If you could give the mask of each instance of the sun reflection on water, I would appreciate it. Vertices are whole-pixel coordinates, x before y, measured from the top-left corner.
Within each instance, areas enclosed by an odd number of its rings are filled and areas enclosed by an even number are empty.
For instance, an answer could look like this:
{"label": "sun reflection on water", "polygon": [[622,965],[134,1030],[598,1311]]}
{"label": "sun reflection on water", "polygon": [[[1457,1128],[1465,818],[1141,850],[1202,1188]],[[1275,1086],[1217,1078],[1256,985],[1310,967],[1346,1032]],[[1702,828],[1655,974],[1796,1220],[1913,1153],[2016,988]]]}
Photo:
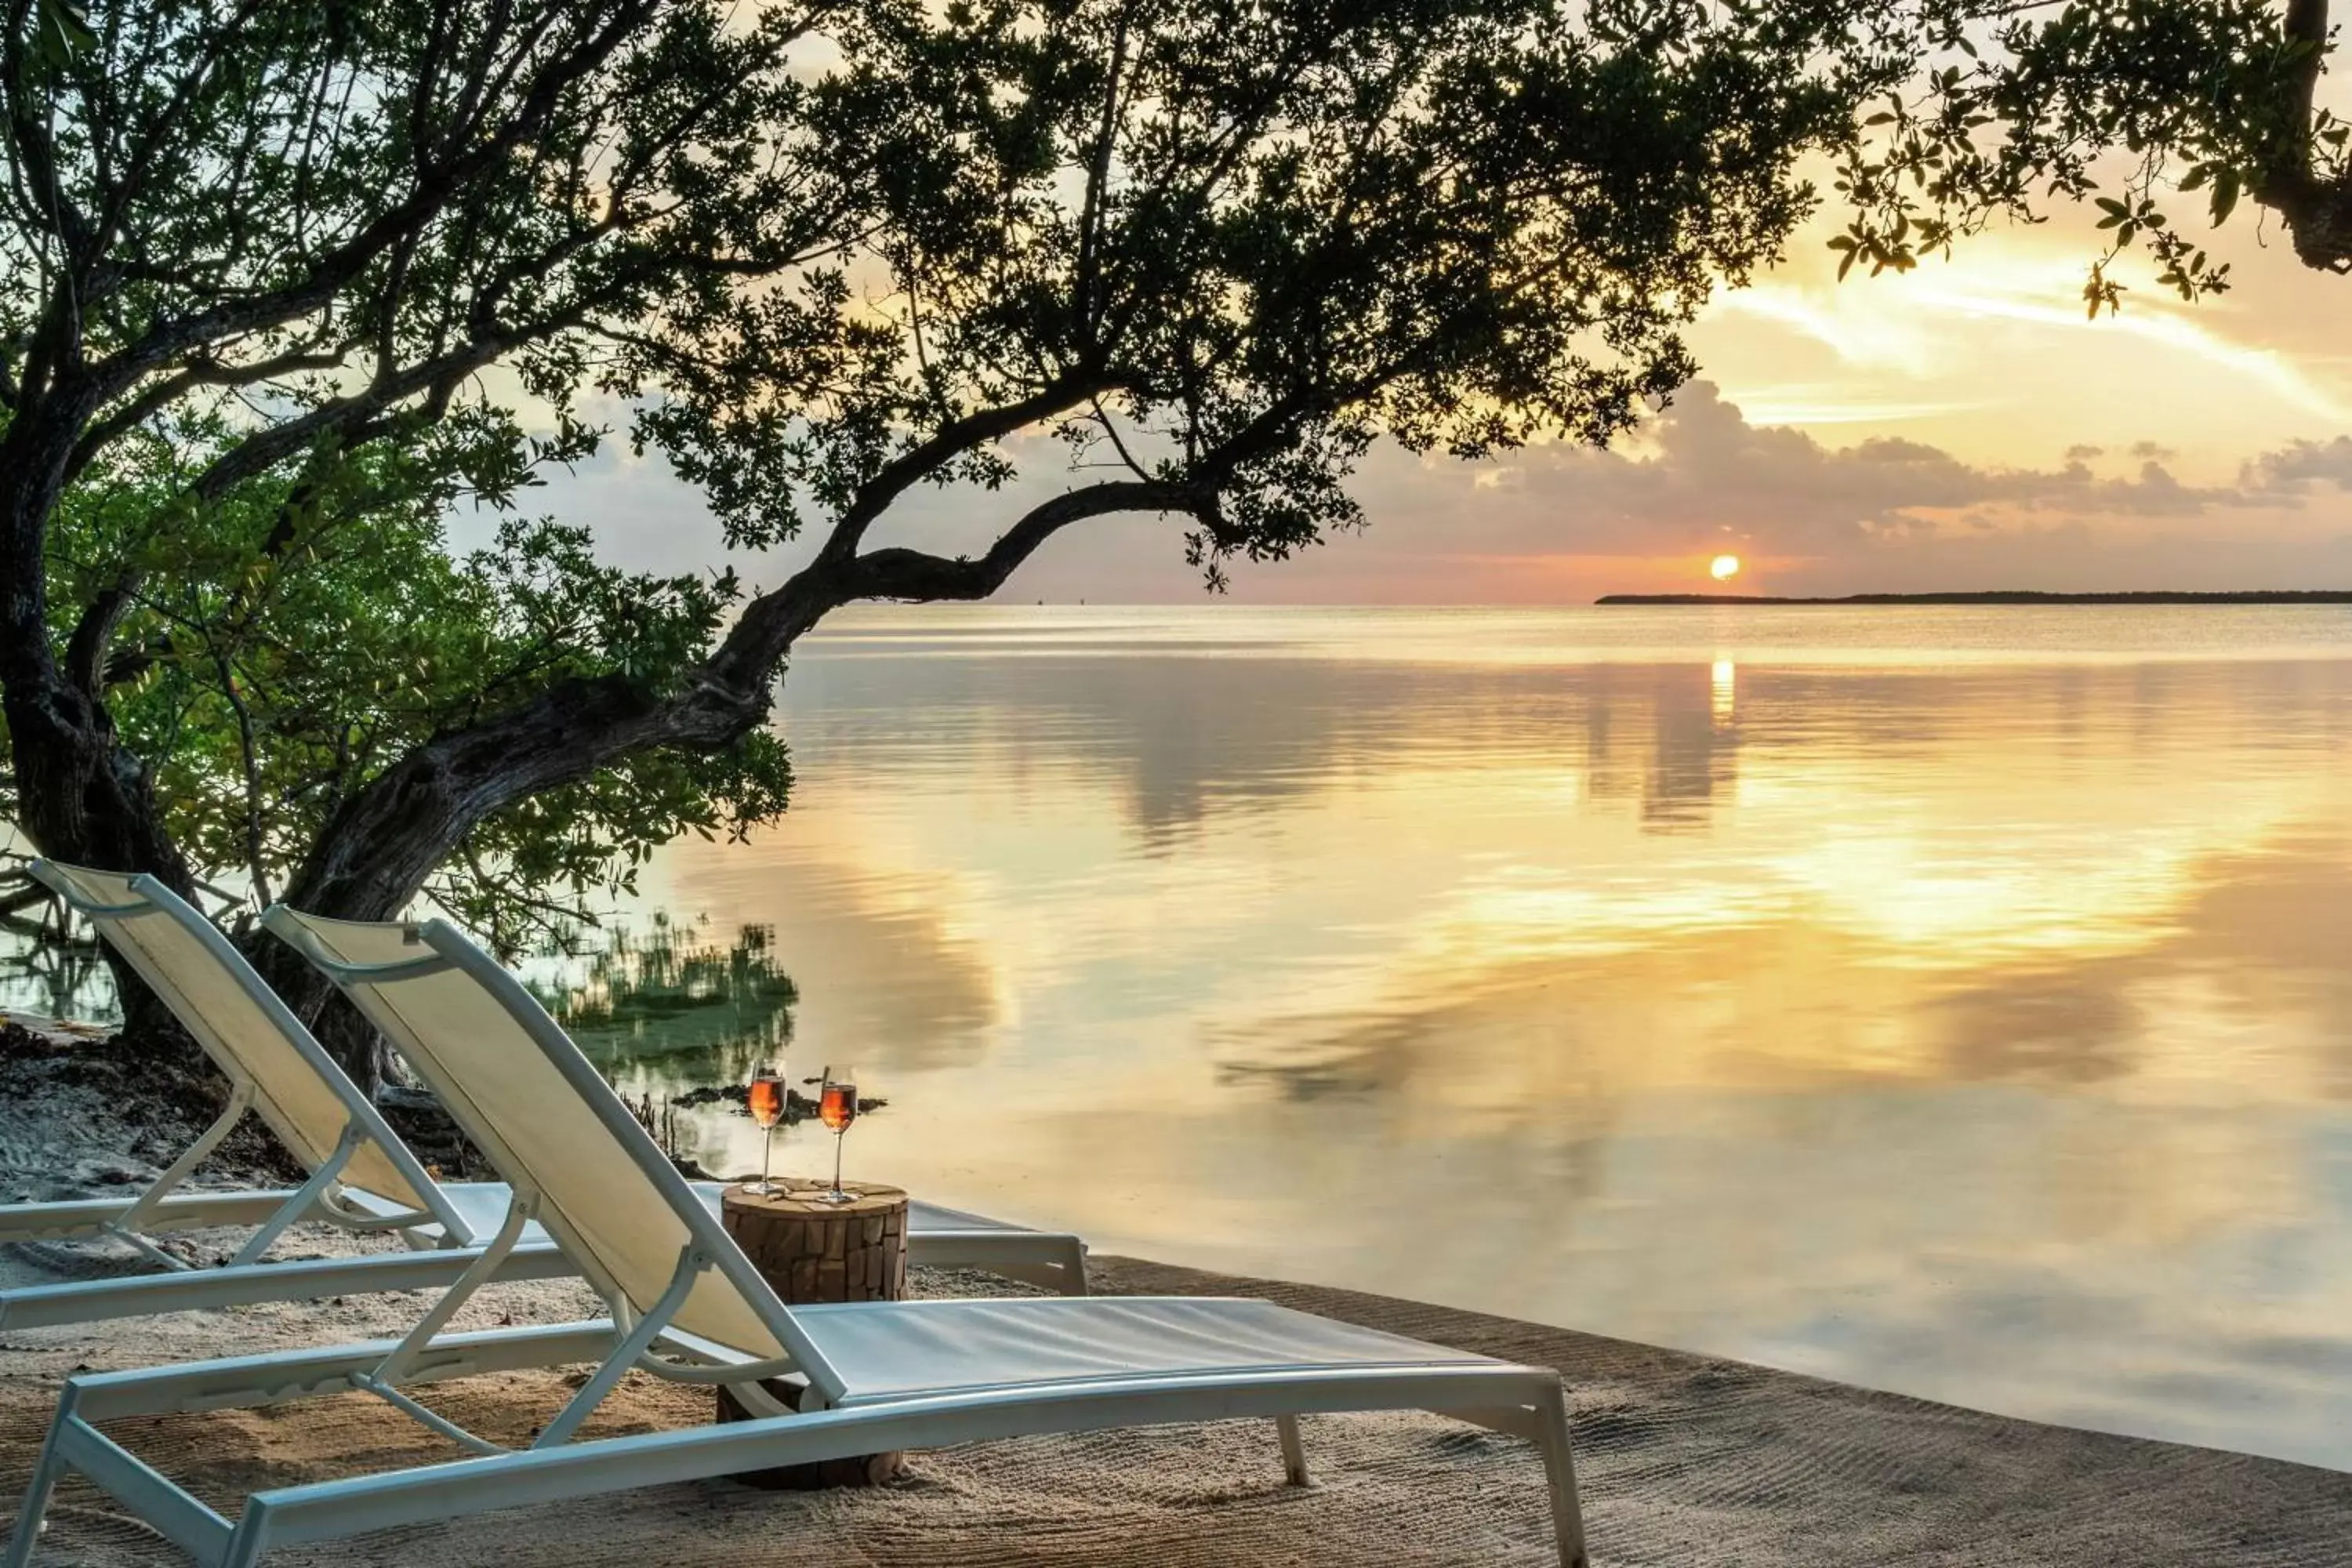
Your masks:
{"label": "sun reflection on water", "polygon": [[[940,1198],[1088,1231],[1097,1246],[1436,1298],[2052,1418],[2352,1464],[2352,621],[2336,611],[1685,612],[877,612],[804,645],[785,695],[800,789],[787,822],[750,847],[679,845],[648,894],[721,924],[766,926],[799,991],[793,1049],[887,1068],[894,1106],[860,1125],[852,1161]],[[747,1163],[749,1122],[703,1122],[709,1161]]]}

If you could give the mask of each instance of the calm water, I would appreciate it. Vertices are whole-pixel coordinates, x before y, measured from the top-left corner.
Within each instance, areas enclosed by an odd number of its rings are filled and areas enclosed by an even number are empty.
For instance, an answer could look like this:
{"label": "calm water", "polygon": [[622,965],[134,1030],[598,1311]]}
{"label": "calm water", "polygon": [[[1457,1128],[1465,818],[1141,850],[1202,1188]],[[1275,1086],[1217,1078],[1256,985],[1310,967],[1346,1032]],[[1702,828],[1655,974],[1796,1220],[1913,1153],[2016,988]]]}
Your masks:
{"label": "calm water", "polygon": [[[851,1168],[992,1211],[1082,1229],[1105,1248],[1439,1300],[2054,1420],[2352,1465],[2352,616],[2340,610],[1276,612],[1181,610],[964,610],[867,613],[802,645],[783,709],[802,781],[788,820],[750,846],[684,844],[656,869],[654,901],[774,930],[774,954],[799,984],[793,1070],[852,1058],[892,1106],[851,1133]],[[706,1160],[741,1169],[758,1157],[748,1122],[710,1115],[695,1124]],[[815,1172],[825,1144],[814,1127],[790,1134],[779,1163]]]}
{"label": "calm water", "polygon": [[[2352,1466],[2352,616],[2334,609],[1275,611],[874,611],[803,643],[783,704],[801,782],[788,819],[748,846],[684,842],[653,868],[646,903],[768,934],[767,960],[796,981],[792,1072],[851,1059],[891,1106],[851,1132],[849,1168],[950,1202],[1087,1232],[1102,1248],[1434,1299],[2043,1418]],[[755,1005],[742,1021],[650,1018],[615,1075],[638,1090],[740,1073],[778,1026]],[[706,1164],[756,1165],[756,1133],[741,1117],[699,1111],[687,1136]],[[779,1144],[781,1168],[828,1167],[827,1140],[812,1126]]]}

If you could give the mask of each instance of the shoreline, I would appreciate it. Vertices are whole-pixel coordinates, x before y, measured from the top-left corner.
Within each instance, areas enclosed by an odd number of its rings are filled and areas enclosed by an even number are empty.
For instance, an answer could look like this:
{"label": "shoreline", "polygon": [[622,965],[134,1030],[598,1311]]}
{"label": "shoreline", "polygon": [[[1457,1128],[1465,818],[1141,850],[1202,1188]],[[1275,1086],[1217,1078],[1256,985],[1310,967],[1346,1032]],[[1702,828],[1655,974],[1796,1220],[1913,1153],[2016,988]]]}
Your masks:
{"label": "shoreline", "polygon": [[[1595,1563],[1605,1568],[1850,1568],[2000,1562],[2011,1568],[2314,1567],[2340,1561],[2352,1526],[2352,1476],[2285,1461],[2002,1416],[1732,1361],[1400,1298],[1111,1256],[1092,1260],[1099,1294],[1241,1295],[1524,1363],[1557,1367],[1567,1384]],[[1019,1440],[915,1455],[908,1479],[874,1492],[780,1495],[722,1482],[615,1494],[563,1510],[516,1510],[433,1533],[367,1537],[315,1560],[342,1567],[459,1562],[568,1568],[722,1559],[751,1568],[833,1560],[891,1568],[948,1563],[1171,1568],[1350,1568],[1367,1563],[1464,1567],[1547,1563],[1540,1467],[1517,1442],[1429,1415],[1310,1417],[1306,1430],[1315,1485],[1288,1489],[1265,1422]],[[7,1334],[0,1340],[0,1489],[20,1489],[66,1374],[398,1335],[431,1299],[410,1293],[252,1307]],[[457,1456],[394,1412],[357,1396],[277,1410],[214,1412],[158,1421],[138,1437],[141,1457],[226,1501],[265,1477],[272,1486]],[[64,1080],[0,1100],[1,1198],[122,1189],[165,1155],[152,1127],[99,1085]],[[84,1490],[53,1515],[47,1560],[121,1568],[169,1560],[152,1539]],[[465,1379],[436,1398],[465,1424],[520,1438],[568,1393],[558,1375]],[[569,1321],[598,1310],[577,1279],[492,1286],[461,1312],[457,1329]],[[632,1373],[593,1427],[606,1435],[707,1420],[709,1395]],[[0,1249],[0,1286],[90,1277],[126,1267],[123,1249],[76,1242]],[[1025,1289],[966,1270],[919,1270],[916,1295],[1019,1293]],[[296,1255],[391,1245],[306,1225],[283,1246]],[[197,1261],[224,1251],[231,1237],[200,1231],[185,1237]],[[250,1173],[208,1167],[202,1185]]]}
{"label": "shoreline", "polygon": [[[1601,1568],[1867,1568],[1900,1563],[2016,1568],[2315,1568],[2339,1562],[2352,1521],[2352,1477],[2294,1463],[2009,1418],[1745,1363],[1401,1299],[1104,1255],[1092,1260],[1099,1295],[1241,1295],[1517,1362],[1559,1368],[1566,1384],[1594,1563]],[[616,1568],[647,1561],[724,1561],[751,1568],[843,1560],[878,1568],[990,1563],[1023,1568],[1354,1568],[1369,1562],[1426,1568],[1540,1568],[1549,1562],[1540,1466],[1520,1443],[1441,1418],[1408,1413],[1307,1418],[1311,1488],[1286,1488],[1271,1424],[1249,1422],[1012,1440],[910,1455],[906,1477],[878,1490],[779,1494],[722,1481],[638,1490],[339,1543],[331,1557],[288,1557],[340,1568],[492,1562],[507,1568]],[[11,1331],[0,1344],[0,1489],[21,1489],[61,1378],[68,1373],[396,1335],[430,1300],[412,1293],[186,1314],[86,1328]],[[245,1490],[458,1457],[394,1411],[356,1396],[274,1410],[219,1411],[142,1422],[134,1451],[226,1507]],[[443,1412],[500,1440],[521,1441],[570,1391],[561,1373],[477,1377],[438,1386]],[[44,1560],[113,1568],[175,1561],[93,1493],[79,1490],[53,1511]],[[709,1394],[632,1373],[593,1420],[590,1437],[706,1421]],[[590,1305],[578,1280],[491,1286],[459,1315],[457,1330],[577,1319]],[[916,1296],[1021,1293],[972,1270],[917,1270]],[[298,1249],[340,1248],[346,1239],[307,1226]],[[26,1265],[10,1259],[0,1279],[22,1283]]]}
{"label": "shoreline", "polygon": [[1880,593],[1814,597],[1692,593],[1604,595],[1592,601],[1598,606],[1756,605],[1765,606],[2040,605],[2352,605],[2352,590],[2295,590],[2227,592],[2162,591],[2081,593],[2006,590],[1923,593]]}

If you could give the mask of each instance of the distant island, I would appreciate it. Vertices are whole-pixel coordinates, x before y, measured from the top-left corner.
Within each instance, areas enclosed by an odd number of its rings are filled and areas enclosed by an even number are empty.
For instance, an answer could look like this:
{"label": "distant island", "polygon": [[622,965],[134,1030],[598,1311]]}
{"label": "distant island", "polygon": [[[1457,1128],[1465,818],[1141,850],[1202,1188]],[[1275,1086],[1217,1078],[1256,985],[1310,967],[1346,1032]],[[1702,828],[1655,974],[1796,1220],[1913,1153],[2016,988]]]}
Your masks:
{"label": "distant island", "polygon": [[2017,591],[1861,594],[1834,597],[1790,597],[1713,594],[1606,595],[1594,601],[1600,605],[2352,605],[2352,590],[2307,590],[2300,591],[2196,592],[2168,591],[2085,593]]}

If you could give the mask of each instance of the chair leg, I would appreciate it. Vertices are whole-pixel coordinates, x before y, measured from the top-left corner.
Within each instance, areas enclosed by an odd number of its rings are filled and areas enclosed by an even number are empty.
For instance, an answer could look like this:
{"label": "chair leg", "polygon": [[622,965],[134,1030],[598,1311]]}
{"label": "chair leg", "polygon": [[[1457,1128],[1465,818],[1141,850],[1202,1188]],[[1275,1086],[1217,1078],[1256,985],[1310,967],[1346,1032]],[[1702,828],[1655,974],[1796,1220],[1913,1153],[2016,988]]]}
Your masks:
{"label": "chair leg", "polygon": [[1536,1407],[1537,1436],[1547,1473],[1560,1568],[1590,1568],[1577,1484],[1572,1462],[1564,1390],[1554,1381],[1539,1393]]}
{"label": "chair leg", "polygon": [[1283,1415],[1276,1417],[1287,1484],[1297,1487],[1308,1485],[1309,1479],[1297,1416]]}
{"label": "chair leg", "polygon": [[46,1527],[45,1512],[63,1468],[58,1441],[71,1403],[68,1399],[57,1416],[40,1451],[2,1563],[5,1568],[27,1568],[36,1545]]}
{"label": "chair leg", "polygon": [[248,1514],[239,1524],[224,1551],[218,1568],[253,1568],[268,1550],[269,1544],[265,1522]]}

